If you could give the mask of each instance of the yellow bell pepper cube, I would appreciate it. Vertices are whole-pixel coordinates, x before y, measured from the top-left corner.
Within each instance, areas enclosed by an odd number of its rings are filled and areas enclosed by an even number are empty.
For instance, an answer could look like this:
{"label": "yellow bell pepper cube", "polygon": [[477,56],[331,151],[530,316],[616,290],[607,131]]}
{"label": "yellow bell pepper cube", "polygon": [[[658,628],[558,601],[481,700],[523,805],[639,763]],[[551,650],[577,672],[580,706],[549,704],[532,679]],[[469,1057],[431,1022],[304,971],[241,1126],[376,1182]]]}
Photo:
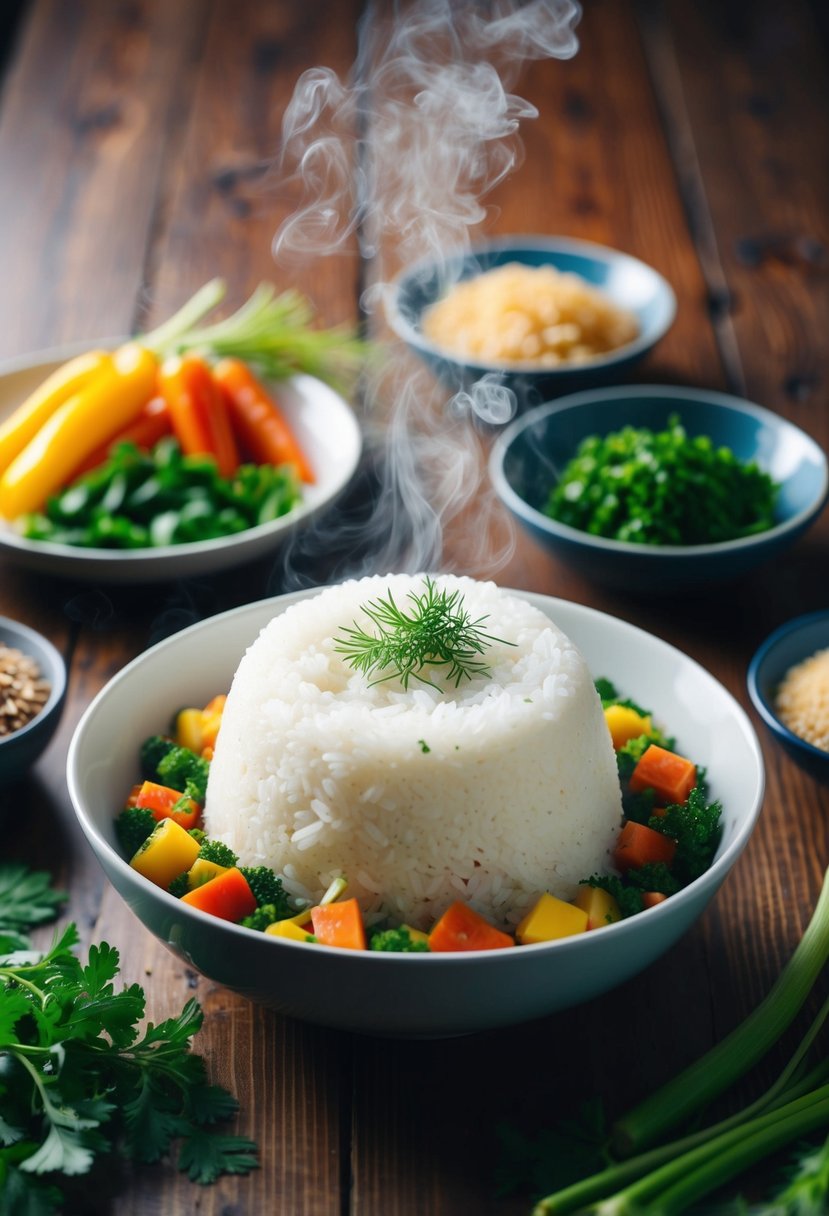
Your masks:
{"label": "yellow bell pepper cube", "polygon": [[189,870],[187,883],[189,891],[195,889],[223,873],[229,868],[203,858],[197,858]]}
{"label": "yellow bell pepper cube", "polygon": [[400,927],[408,932],[412,942],[426,943],[428,944],[430,934],[403,923]]}
{"label": "yellow bell pepper cube", "polygon": [[203,726],[203,711],[195,708],[184,708],[177,713],[175,724],[175,739],[177,744],[199,754],[205,744]]}
{"label": "yellow bell pepper cube", "polygon": [[586,912],[588,918],[587,929],[592,930],[606,925],[621,920],[621,914],[617,901],[604,889],[585,885],[580,888],[573,902],[575,906]]}
{"label": "yellow bell pepper cube", "polygon": [[543,893],[535,905],[519,924],[516,930],[516,937],[520,944],[531,944],[555,940],[584,932],[587,928],[588,917],[585,911],[547,893]]}
{"label": "yellow bell pepper cube", "polygon": [[617,751],[630,740],[651,732],[652,725],[650,716],[640,714],[632,708],[620,705],[610,705],[604,711],[605,719],[609,729],[614,749]]}
{"label": "yellow bell pepper cube", "polygon": [[287,919],[272,923],[265,929],[265,933],[276,937],[299,941],[307,943],[311,932],[310,926],[306,928],[297,924],[294,919]]}
{"label": "yellow bell pepper cube", "polygon": [[196,860],[199,850],[199,844],[189,833],[171,818],[164,818],[130,861],[130,865],[149,880],[166,889],[177,876],[190,870]]}

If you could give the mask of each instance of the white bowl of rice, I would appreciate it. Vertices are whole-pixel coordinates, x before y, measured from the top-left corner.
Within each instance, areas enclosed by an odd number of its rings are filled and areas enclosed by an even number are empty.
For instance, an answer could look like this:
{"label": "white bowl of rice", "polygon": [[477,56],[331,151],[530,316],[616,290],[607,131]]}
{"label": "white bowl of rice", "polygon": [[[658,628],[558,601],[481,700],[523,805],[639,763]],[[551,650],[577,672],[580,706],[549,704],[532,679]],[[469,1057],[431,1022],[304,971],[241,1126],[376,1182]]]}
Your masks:
{"label": "white bowl of rice", "polygon": [[[490,636],[486,670],[457,684],[432,670],[429,683],[372,682],[346,665],[336,647],[364,604],[390,590],[400,604],[422,576],[389,576],[257,602],[194,625],[140,655],[101,691],[82,718],[69,749],[68,784],[79,821],[107,875],[144,924],[166,945],[204,975],[289,1016],[364,1033],[417,1037],[463,1034],[525,1021],[595,998],[656,961],[696,920],[746,845],[763,799],[762,754],[748,717],[727,691],[691,658],[629,624],[573,603],[441,575],[436,585],[456,589]],[[582,878],[606,867],[620,820],[620,800],[613,756],[593,680],[602,676],[649,709],[694,760],[707,768],[711,794],[724,804],[722,841],[710,870],[664,903],[618,923],[553,942],[474,952],[399,954],[346,950],[276,938],[205,915],[143,879],[118,852],[114,816],[136,778],[142,740],[164,729],[175,709],[230,690],[210,777],[205,815],[208,834],[231,844],[246,864],[269,864],[280,871],[292,893],[315,901],[335,873],[345,874],[365,914],[427,925],[454,899],[462,898],[502,925],[514,924],[544,889],[567,900]]]}

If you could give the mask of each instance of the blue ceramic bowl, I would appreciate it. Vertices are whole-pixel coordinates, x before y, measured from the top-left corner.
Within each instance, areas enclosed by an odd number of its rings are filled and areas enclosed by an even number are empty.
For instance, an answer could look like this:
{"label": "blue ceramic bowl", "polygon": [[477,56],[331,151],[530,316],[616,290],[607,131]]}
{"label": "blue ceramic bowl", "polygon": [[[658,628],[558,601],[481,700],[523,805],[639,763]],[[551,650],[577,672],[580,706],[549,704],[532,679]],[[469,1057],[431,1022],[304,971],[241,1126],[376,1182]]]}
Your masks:
{"label": "blue ceramic bowl", "polygon": [[4,617],[0,617],[0,643],[20,651],[36,661],[43,678],[47,679],[52,687],[42,711],[22,728],[7,735],[0,735],[0,782],[4,785],[20,778],[42,753],[52,738],[59,723],[64,703],[66,688],[66,668],[62,657],[53,645],[43,636],[26,626]]}
{"label": "blue ceramic bowl", "polygon": [[[644,356],[668,330],[675,316],[676,302],[672,289],[662,275],[632,256],[597,244],[568,238],[529,235],[488,241],[461,252],[448,252],[443,258],[429,257],[404,270],[391,284],[385,305],[391,327],[451,389],[458,390],[487,376],[514,390],[520,409],[557,395],[609,379]],[[585,363],[551,368],[532,363],[470,363],[435,345],[422,333],[421,320],[424,311],[439,299],[458,279],[466,279],[513,261],[532,267],[551,265],[560,271],[574,273],[604,292],[614,303],[633,312],[639,323],[639,335],[630,343]]]}
{"label": "blue ceramic bowl", "polygon": [[[715,392],[664,386],[623,386],[585,392],[530,410],[507,427],[493,446],[489,470],[496,490],[513,515],[539,542],[589,578],[631,591],[670,592],[695,584],[732,578],[781,553],[815,520],[824,505],[829,485],[826,456],[820,447],[801,430],[774,413],[740,399]],[[681,546],[638,545],[590,535],[549,518],[542,512],[551,488],[585,436],[609,434],[626,424],[662,430],[672,414],[678,414],[689,435],[707,435],[717,444],[729,447],[741,461],[754,460],[781,484],[774,528],[754,536],[716,544]]]}
{"label": "blue ceramic bowl", "polygon": [[781,722],[774,709],[777,688],[790,668],[821,650],[829,648],[829,609],[800,616],[780,626],[761,644],[750,663],[747,675],[747,686],[752,702],[771,733],[797,762],[814,776],[829,781],[829,752],[817,747],[796,735]]}

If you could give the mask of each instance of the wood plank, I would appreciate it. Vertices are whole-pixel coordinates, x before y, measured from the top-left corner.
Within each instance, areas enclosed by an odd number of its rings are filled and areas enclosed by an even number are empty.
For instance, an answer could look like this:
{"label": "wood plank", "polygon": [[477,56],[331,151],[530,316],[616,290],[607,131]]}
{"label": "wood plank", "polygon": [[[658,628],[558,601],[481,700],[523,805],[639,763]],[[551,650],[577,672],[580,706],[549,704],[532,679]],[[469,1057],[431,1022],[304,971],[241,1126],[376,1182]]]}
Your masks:
{"label": "wood plank", "polygon": [[0,298],[0,358],[83,339],[130,332],[143,279],[147,244],[168,143],[174,141],[177,122],[175,99],[188,76],[200,42],[207,0],[185,0],[173,6],[158,0],[111,4],[101,0],[69,4],[50,0],[32,7],[6,80],[0,117],[0,259],[6,282],[15,285]]}
{"label": "wood plank", "polygon": [[[815,151],[827,145],[826,56],[808,5],[674,5],[642,5],[643,32],[711,296],[719,300],[715,326],[731,388],[795,421],[825,448],[829,447],[829,412],[823,407],[829,360],[820,337],[829,321],[829,282],[825,272],[829,183],[815,163]],[[768,781],[764,813],[745,858],[717,901],[722,915],[707,922],[718,1028],[724,1030],[737,1009],[757,1001],[802,932],[818,892],[825,857],[827,792],[764,736]],[[750,576],[705,619],[720,622],[701,658],[714,667],[723,643],[730,647],[730,687],[746,706],[745,668],[756,644],[781,621],[825,604],[825,549],[829,534],[826,514],[811,533],[769,570]],[[794,830],[791,823],[793,806],[812,808]],[[767,918],[776,920],[776,934],[769,935]]]}

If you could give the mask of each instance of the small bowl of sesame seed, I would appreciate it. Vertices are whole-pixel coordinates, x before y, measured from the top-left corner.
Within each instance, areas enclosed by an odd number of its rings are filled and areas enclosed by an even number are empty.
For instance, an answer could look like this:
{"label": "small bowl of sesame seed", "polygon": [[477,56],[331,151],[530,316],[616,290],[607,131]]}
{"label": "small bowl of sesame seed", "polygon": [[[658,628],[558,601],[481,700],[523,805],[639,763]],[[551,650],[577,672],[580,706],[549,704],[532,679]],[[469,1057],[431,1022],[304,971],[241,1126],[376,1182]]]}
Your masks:
{"label": "small bowl of sesame seed", "polygon": [[829,609],[800,616],[781,625],[759,647],[748,668],[747,685],[752,702],[769,730],[799,764],[814,776],[822,780],[829,780]]}
{"label": "small bowl of sesame seed", "polygon": [[66,692],[66,668],[63,658],[50,641],[32,629],[8,618],[0,617],[0,784],[4,785],[20,778],[42,753],[52,738],[60,720]]}

